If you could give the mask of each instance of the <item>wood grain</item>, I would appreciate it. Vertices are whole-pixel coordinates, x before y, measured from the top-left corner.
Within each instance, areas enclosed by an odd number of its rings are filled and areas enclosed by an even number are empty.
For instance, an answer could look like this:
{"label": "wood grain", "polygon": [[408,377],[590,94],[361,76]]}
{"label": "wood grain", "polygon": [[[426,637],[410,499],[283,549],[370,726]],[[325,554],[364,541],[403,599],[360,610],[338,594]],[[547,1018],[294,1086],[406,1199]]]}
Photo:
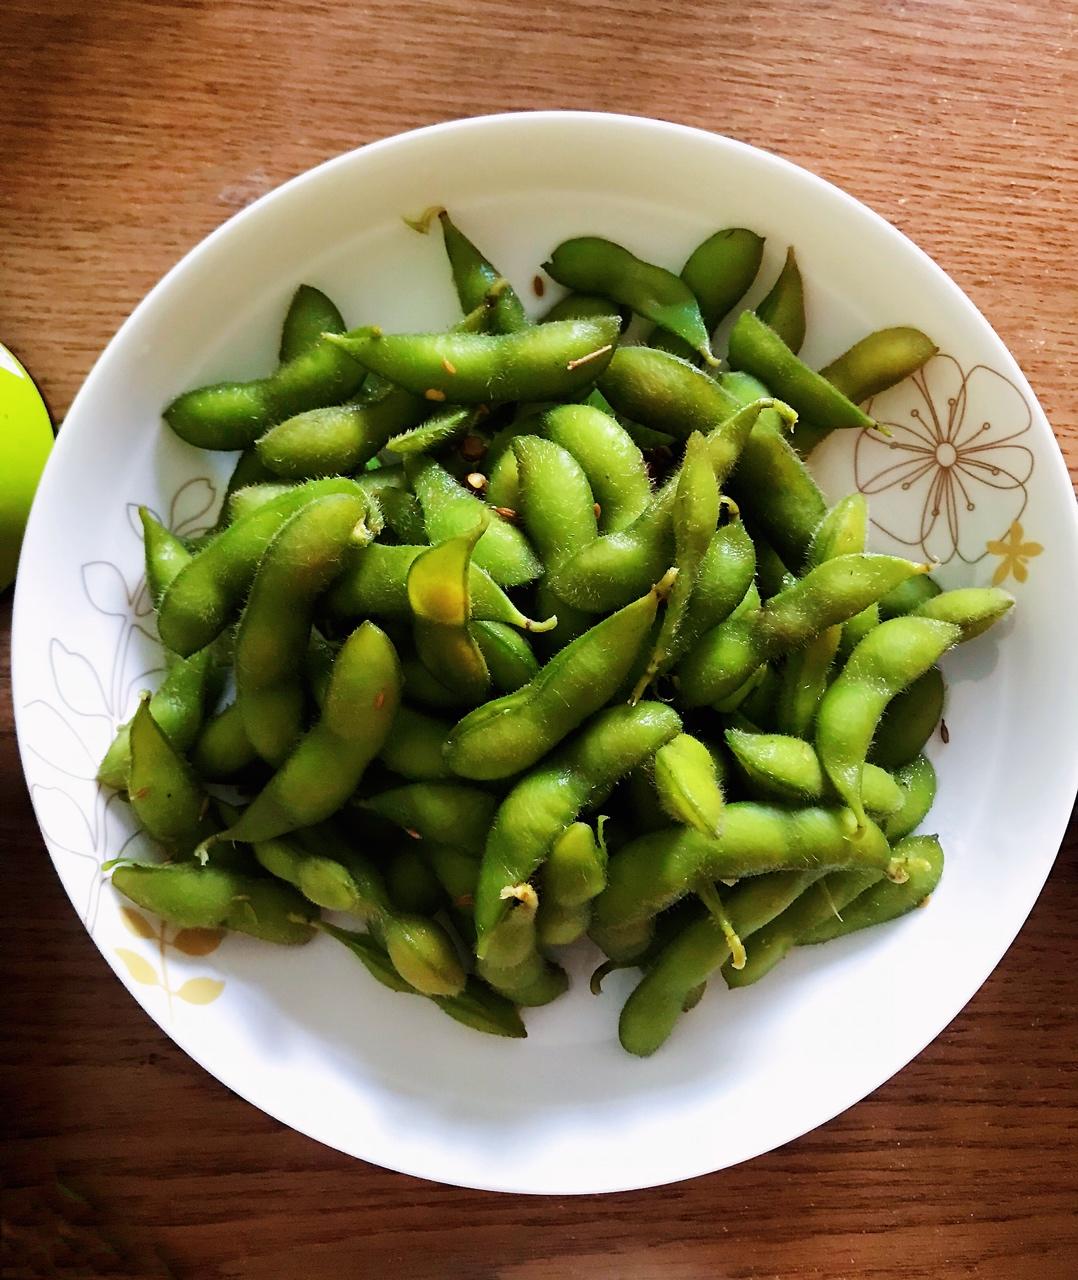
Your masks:
{"label": "wood grain", "polygon": [[[432,121],[498,110],[575,107],[659,116],[709,128],[769,148],[830,178],[890,219],[938,260],[983,310],[1031,379],[1078,478],[1078,342],[1073,228],[1078,160],[1074,129],[1077,9],[1051,1],[953,0],[684,2],[490,3],[136,0],[7,0],[0,15],[0,335],[35,373],[58,419],[117,324],[164,271],[225,217],[284,179],[352,146]],[[972,1004],[916,1062],[867,1100],[816,1133],[738,1169],[645,1193],[573,1199],[502,1197],[436,1186],[350,1161],[286,1130],[227,1092],[173,1046],[130,1000],[88,941],[49,867],[21,781],[6,689],[0,714],[0,839],[5,854],[1,1065],[6,1109],[4,1274],[223,1278],[381,1276],[506,1280],[739,1277],[990,1277],[1044,1280],[1075,1275],[1078,1243],[1076,828],[1025,930]]]}

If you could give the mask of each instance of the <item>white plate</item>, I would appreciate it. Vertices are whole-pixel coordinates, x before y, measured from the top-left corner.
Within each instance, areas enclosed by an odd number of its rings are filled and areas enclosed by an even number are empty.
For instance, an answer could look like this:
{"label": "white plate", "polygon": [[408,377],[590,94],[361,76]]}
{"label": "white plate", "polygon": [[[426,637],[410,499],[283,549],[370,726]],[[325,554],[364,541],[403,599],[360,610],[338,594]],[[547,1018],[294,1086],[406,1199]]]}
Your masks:
{"label": "white plate", "polygon": [[[178,1044],[226,1085],[290,1126],[363,1159],[435,1180],[495,1190],[567,1194],[643,1187],[720,1169],[793,1139],[861,1099],[911,1059],[955,1016],[995,966],[1030,910],[1059,845],[1078,779],[1073,727],[1078,721],[1078,622],[1057,603],[1078,578],[1078,531],[1070,486],[1057,445],[1024,377],[983,318],[936,265],[880,217],[811,174],[743,144],[671,124],[607,115],[544,113],[471,119],[406,134],[338,158],[274,191],[210,236],[153,290],[109,345],[72,406],[34,505],[18,580],[13,649],[18,736],[37,815],[58,873],[97,946],[140,1004]],[[587,992],[588,955],[577,960],[570,996],[528,1016],[529,1039],[506,1043],[463,1030],[428,1003],[380,989],[340,947],[325,937],[297,952],[230,936],[212,953],[190,955],[139,917],[125,919],[99,867],[131,837],[127,806],[93,784],[94,765],[160,661],[142,578],[133,504],[145,501],[183,532],[209,521],[231,462],[185,447],[160,424],[160,407],[183,389],[221,377],[256,375],[269,367],[286,299],[301,280],[325,287],[352,322],[406,329],[445,325],[458,314],[438,236],[418,237],[400,217],[443,202],[529,299],[536,266],[564,236],[597,232],[676,269],[703,235],[725,225],[748,225],[769,237],[756,300],[793,242],[808,285],[807,361],[822,364],[868,330],[899,322],[922,326],[946,353],[874,406],[896,429],[891,451],[847,432],[822,449],[822,476],[832,496],[858,485],[871,495],[877,544],[939,559],[945,585],[1003,582],[1019,599],[1012,621],[947,658],[949,745],[933,748],[941,785],[930,823],[946,845],[947,871],[929,907],[887,927],[796,954],[758,986],[731,994],[718,979],[663,1050],[645,1062],[622,1053],[615,1020],[633,978],[615,974],[598,1000]]]}

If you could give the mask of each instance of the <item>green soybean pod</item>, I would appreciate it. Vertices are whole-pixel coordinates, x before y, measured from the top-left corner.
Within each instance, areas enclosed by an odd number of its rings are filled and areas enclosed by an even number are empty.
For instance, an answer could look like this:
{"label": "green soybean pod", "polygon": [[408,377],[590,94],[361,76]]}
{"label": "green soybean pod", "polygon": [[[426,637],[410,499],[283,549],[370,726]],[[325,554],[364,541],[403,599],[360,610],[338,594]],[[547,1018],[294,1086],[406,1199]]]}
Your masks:
{"label": "green soybean pod", "polygon": [[595,923],[605,929],[621,929],[651,918],[672,905],[700,882],[735,879],[777,871],[860,868],[901,881],[904,876],[900,860],[895,859],[882,833],[870,822],[857,834],[848,811],[839,807],[814,806],[795,809],[739,800],[725,806],[722,834],[717,839],[683,826],[647,834],[628,843],[610,861],[607,887],[595,902]]}
{"label": "green soybean pod", "polygon": [[[936,793],[936,773],[931,763],[924,755],[920,755],[896,771],[894,777],[902,793],[902,805],[896,810],[887,816],[883,824],[883,830],[889,841],[893,843],[909,835],[926,817],[934,801]],[[872,766],[866,764],[866,775]]]}
{"label": "green soybean pod", "polygon": [[931,618],[951,623],[961,628],[963,642],[981,635],[1005,615],[1014,606],[1014,598],[1008,593],[998,588],[960,588],[943,592],[923,602],[913,611],[912,616]]}
{"label": "green soybean pod", "polygon": [[428,781],[446,778],[450,774],[443,755],[444,744],[451,727],[450,723],[408,706],[400,705],[391,729],[378,755],[379,760],[390,770],[411,781]]}
{"label": "green soybean pod", "polygon": [[338,308],[324,292],[309,284],[300,284],[294,293],[283,321],[278,354],[279,363],[284,364],[316,346],[324,332],[345,332],[346,325]]}
{"label": "green soybean pod", "polygon": [[367,621],[346,639],[337,657],[319,720],[312,726],[233,826],[225,834],[226,838],[248,842],[265,839],[320,822],[335,813],[354,791],[366,767],[382,747],[396,713],[400,695],[400,670],[395,649],[382,630]]}
{"label": "green soybean pod", "polygon": [[[826,511],[825,499],[817,484],[787,440],[788,429],[797,419],[791,409],[785,416],[772,408],[760,414],[739,457],[728,487],[729,491],[752,517],[785,564],[797,568],[804,562],[814,533]],[[751,404],[769,391],[759,379],[736,372],[723,375],[719,382],[728,398],[744,405]]]}
{"label": "green soybean pod", "polygon": [[600,803],[621,776],[645,762],[680,729],[680,719],[670,707],[643,701],[634,707],[625,705],[605,709],[586,724],[576,738],[534,770],[524,775],[502,801],[487,839],[477,888],[475,916],[481,954],[485,936],[495,930],[505,911],[504,893],[528,881],[541,864],[554,840],[562,830],[573,822],[586,805]]}
{"label": "green soybean pod", "polygon": [[438,215],[442,230],[444,245],[452,272],[454,285],[463,311],[467,313],[480,306],[493,288],[501,282],[496,298],[491,308],[490,327],[494,333],[511,333],[527,328],[530,321],[518,295],[496,269],[452,221],[447,211],[441,210]]}
{"label": "green soybean pod", "polygon": [[[850,401],[858,405],[902,381],[922,367],[939,349],[922,331],[904,326],[880,330],[868,335],[820,371],[820,376],[829,382]],[[795,429],[791,442],[801,455],[805,456],[830,433],[834,426],[825,420],[806,421]]]}
{"label": "green soybean pod", "polygon": [[331,859],[315,854],[310,854],[288,837],[278,837],[264,842],[255,842],[251,847],[260,866],[272,875],[297,889],[311,902],[326,909],[347,911],[353,909],[360,901],[359,891],[346,867]]}
{"label": "green soybean pod", "polygon": [[677,668],[681,698],[685,706],[713,705],[737,691],[759,666],[806,644],[826,629],[849,619],[909,575],[919,571],[918,566],[896,557],[867,554],[841,555],[818,566],[757,609],[730,618],[706,634]]}
{"label": "green soybean pod", "polygon": [[271,879],[263,879],[212,866],[202,866],[195,862],[160,865],[122,862],[111,874],[114,887],[137,905],[182,928],[227,928],[278,944],[295,945],[306,943],[313,937],[317,910],[292,888]]}
{"label": "green soybean pod", "polygon": [[477,958],[477,972],[490,986],[515,1002],[528,1006],[544,1005],[564,992],[568,984],[563,971],[544,958],[539,948],[537,927],[538,897],[532,885],[520,884],[502,894],[507,908],[497,933]]}
{"label": "green soybean pod", "polygon": [[852,402],[860,403],[895,385],[919,369],[939,351],[937,345],[920,330],[905,325],[876,331],[862,339],[819,372]]}
{"label": "green soybean pod", "polygon": [[[756,934],[747,950],[747,959],[739,970],[728,961],[722,967],[723,976],[729,988],[739,988],[751,985],[767,974],[800,942],[883,878],[879,870],[869,867],[851,867],[831,872],[811,885],[786,909]],[[904,866],[905,857],[898,854]]]}
{"label": "green soybean pod", "polygon": [[938,667],[932,667],[895,696],[888,705],[879,723],[869,754],[871,760],[885,769],[897,770],[917,757],[941,721],[946,693],[944,678]]}
{"label": "green soybean pod", "polygon": [[[680,274],[697,299],[706,331],[712,332],[750,287],[758,272],[763,252],[764,239],[748,229],[735,227],[721,230],[706,238],[689,256]],[[659,332],[650,338],[650,345],[686,358],[692,355],[692,347],[667,332]]]}
{"label": "green soybean pod", "polygon": [[503,623],[489,622],[474,622],[470,627],[472,635],[484,658],[494,687],[502,693],[511,694],[523,687],[538,675],[540,666],[526,638],[517,630]]}
{"label": "green soybean pod", "polygon": [[599,237],[586,236],[565,241],[556,248],[542,268],[557,282],[581,293],[598,294],[627,307],[683,340],[709,364],[717,363],[710,350],[709,339],[696,297],[684,282],[665,269],[639,259],[621,246]]}
{"label": "green soybean pod", "polygon": [[386,388],[376,399],[362,402],[352,402],[307,410],[274,424],[258,437],[255,446],[260,462],[275,475],[292,480],[347,473],[358,470],[388,444],[391,438],[419,423],[430,407],[426,401],[398,388]]}
{"label": "green soybean pod", "polygon": [[303,665],[310,638],[315,602],[339,572],[356,526],[366,513],[366,500],[359,494],[336,494],[316,499],[295,513],[278,531],[260,560],[236,634],[235,651],[236,701],[247,737],[262,758],[275,765],[281,763],[301,733],[304,708]]}
{"label": "green soybean pod", "polygon": [[589,902],[605,887],[607,857],[605,849],[590,825],[582,822],[574,822],[556,839],[543,866],[542,877],[543,893],[565,906],[580,906]]}
{"label": "green soybean pod", "polygon": [[[832,802],[838,798],[826,775],[813,744],[795,737],[778,734],[756,733],[730,728],[725,733],[726,743],[753,788],[765,798],[771,797],[802,803]],[[867,811],[878,817],[896,814],[903,805],[904,795],[900,781],[876,766],[866,765],[862,777],[862,799]]]}
{"label": "green soybean pod", "polygon": [[604,533],[615,532],[628,527],[644,510],[651,496],[651,486],[642,453],[627,431],[609,414],[587,404],[559,405],[543,414],[539,428],[546,438],[569,452],[582,468],[594,501],[599,504],[599,529]]}
{"label": "green soybean pod", "polygon": [[909,877],[902,885],[883,880],[866,889],[843,909],[841,917],[834,915],[824,924],[817,926],[800,939],[800,944],[820,943],[898,918],[925,904],[939,882],[943,869],[943,851],[936,836],[909,836],[896,846],[896,852],[904,857]]}
{"label": "green soybean pod", "polygon": [[659,631],[643,671],[636,682],[632,696],[638,698],[650,682],[672,665],[681,648],[679,638],[683,622],[695,592],[701,566],[716,528],[720,512],[720,495],[705,438],[695,432],[687,441],[674,498],[672,513],[676,575],[665,609]]}
{"label": "green soybean pod", "polygon": [[345,477],[310,482],[280,496],[223,530],[181,570],[166,589],[159,609],[158,626],[163,644],[186,657],[210,643],[237,613],[266,548],[286,521],[308,501],[331,494],[356,494],[357,486]]}
{"label": "green soybean pod", "polygon": [[885,596],[878,603],[880,619],[884,621],[894,617],[904,616],[915,611],[921,605],[940,594],[941,589],[930,575],[924,574],[907,580]]}
{"label": "green soybean pod", "polygon": [[728,357],[731,368],[745,371],[760,379],[770,390],[797,411],[799,419],[840,427],[864,429],[874,427],[874,421],[825,379],[799,360],[778,334],[753,312],[743,311],[730,334]]}
{"label": "green soybean pod", "polygon": [[816,724],[816,744],[820,759],[833,785],[862,824],[866,820],[860,787],[866,757],[880,719],[890,700],[925,672],[962,637],[958,626],[925,618],[906,617],[880,624],[861,641],[820,703]]}
{"label": "green soybean pod", "polygon": [[165,527],[147,507],[141,505],[138,509],[143,535],[146,582],[152,602],[157,608],[166,589],[183,568],[191,561],[192,555],[182,540]]}
{"label": "green soybean pod", "polygon": [[[150,699],[149,708],[152,718],[178,752],[186,752],[193,744],[202,726],[206,708],[216,693],[216,657],[208,647],[186,659],[175,659],[161,684]],[[118,790],[127,790],[130,765],[130,722],[120,725],[97,771],[97,781]]]}
{"label": "green soybean pod", "polygon": [[408,457],[405,463],[406,476],[422,508],[425,527],[431,542],[437,544],[459,536],[473,529],[479,519],[485,518],[487,522],[473,553],[474,562],[502,586],[515,586],[534,579],[541,571],[542,565],[521,531],[461,485],[433,459],[424,456]]}
{"label": "green soybean pod", "polygon": [[490,701],[463,718],[452,731],[446,745],[446,760],[453,771],[463,777],[485,780],[507,777],[529,767],[608,701],[625,680],[655,618],[659,599],[656,589],[594,626],[552,658],[531,682],[513,694]]}
{"label": "green soybean pod", "polygon": [[149,695],[143,694],[130,726],[130,765],[128,775],[128,792],[134,813],[147,833],[174,855],[187,854],[205,833],[204,817],[207,806],[206,794],[190,766],[153,719],[149,705]]}
{"label": "green soybean pod", "polygon": [[246,733],[239,708],[233,702],[212,717],[202,726],[191,752],[191,762],[196,772],[201,778],[211,781],[226,781],[231,780],[257,761],[259,757]]}
{"label": "green soybean pod", "polygon": [[411,783],[366,798],[358,803],[361,809],[377,814],[419,838],[439,844],[451,844],[476,852],[482,850],[492,823],[498,800],[486,790],[460,783],[431,781]]}
{"label": "green soybean pod", "polygon": [[512,451],[516,465],[520,509],[528,533],[546,566],[558,563],[596,539],[598,531],[594,497],[583,468],[570,452],[549,440],[537,436],[523,435],[513,440]]}
{"label": "green soybean pod", "polygon": [[724,799],[714,760],[704,743],[689,734],[680,733],[657,751],[654,760],[654,782],[660,807],[673,820],[693,828],[707,836],[718,837],[722,828]]}
{"label": "green soybean pod", "polygon": [[741,405],[718,382],[686,360],[665,351],[641,346],[619,346],[598,378],[598,388],[617,412],[634,422],[684,440],[694,431],[707,433],[736,412]]}
{"label": "green soybean pod", "polygon": [[432,416],[418,425],[398,433],[388,440],[385,447],[388,452],[401,458],[437,451],[467,434],[485,414],[481,406],[471,409],[451,407]]}
{"label": "green soybean pod", "polygon": [[557,401],[571,399],[583,392],[599,377],[609,360],[620,332],[617,316],[547,323],[504,335],[461,332],[387,335],[374,326],[327,338],[364,368],[417,395],[437,403],[474,404],[513,401]]}
{"label": "green soybean pod", "polygon": [[470,610],[468,569],[474,549],[483,532],[484,524],[478,524],[470,533],[452,538],[427,550],[413,562],[408,572],[407,591],[413,614],[413,635],[417,653],[422,663],[436,680],[460,694],[464,701],[480,701],[489,689],[490,675],[485,659],[468,626]]}
{"label": "green soybean pod", "polygon": [[[717,920],[708,912],[690,921],[663,946],[628,999],[619,1018],[619,1040],[625,1050],[638,1056],[650,1056],[666,1042],[685,1009],[687,994],[706,982],[730,956],[730,942]],[[748,939],[793,903],[821,873],[813,871],[797,872],[776,872],[740,882],[725,899],[726,912],[738,937]]]}
{"label": "green soybean pod", "polygon": [[714,531],[700,565],[695,586],[672,649],[673,659],[675,663],[698,642],[705,633],[726,619],[743,600],[754,579],[756,554],[753,542],[741,521],[734,520]]}
{"label": "green soybean pod", "polygon": [[[356,546],[347,558],[343,574],[325,598],[330,614],[342,619],[371,617],[409,618],[411,614],[406,585],[409,571],[417,558],[429,549],[426,545],[387,545],[376,542],[361,548]],[[503,622],[527,631],[539,632],[553,629],[557,623],[556,617],[540,621],[527,618],[491,577],[471,562],[468,571],[468,591],[472,619]]]}
{"label": "green soybean pod", "polygon": [[776,333],[795,355],[804,342],[806,327],[802,277],[797,263],[794,249],[790,247],[787,252],[784,264],[771,290],[755,309],[756,315]]}
{"label": "green soybean pod", "polygon": [[456,996],[465,987],[466,975],[456,950],[446,930],[435,921],[409,912],[388,916],[382,924],[383,940],[390,959],[398,973],[421,994],[432,996]]}
{"label": "green soybean pod", "polygon": [[358,390],[365,374],[334,342],[339,335],[325,334],[314,346],[299,353],[267,377],[247,382],[224,382],[191,390],[174,399],[164,410],[165,421],[180,438],[199,447],[216,450],[243,449],[254,443],[267,427],[306,410],[343,403]]}

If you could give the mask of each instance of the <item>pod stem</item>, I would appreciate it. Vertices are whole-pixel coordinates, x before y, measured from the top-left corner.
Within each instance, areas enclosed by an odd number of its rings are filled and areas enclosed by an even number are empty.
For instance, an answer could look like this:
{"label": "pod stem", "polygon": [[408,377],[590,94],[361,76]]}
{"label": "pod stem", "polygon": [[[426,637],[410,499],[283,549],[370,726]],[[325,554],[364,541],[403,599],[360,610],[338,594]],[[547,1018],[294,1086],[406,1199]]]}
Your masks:
{"label": "pod stem", "polygon": [[745,947],[729,919],[718,892],[713,883],[702,878],[695,886],[696,895],[721,929],[731,952],[731,966],[738,971],[744,968],[747,957]]}

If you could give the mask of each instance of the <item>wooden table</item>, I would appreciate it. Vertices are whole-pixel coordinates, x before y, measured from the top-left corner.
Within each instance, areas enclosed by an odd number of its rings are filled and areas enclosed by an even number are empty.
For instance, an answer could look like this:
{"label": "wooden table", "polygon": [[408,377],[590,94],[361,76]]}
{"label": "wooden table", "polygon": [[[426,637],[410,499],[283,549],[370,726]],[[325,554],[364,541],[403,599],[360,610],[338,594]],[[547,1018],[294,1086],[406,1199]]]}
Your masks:
{"label": "wooden table", "polygon": [[[653,115],[713,129],[773,150],[822,174],[882,212],[938,260],[988,316],[1029,376],[1078,476],[1074,89],[1077,11],[1054,1],[902,0],[801,4],[779,0],[560,3],[272,0],[7,0],[0,15],[0,276],[0,335],[35,373],[57,418],[122,318],[169,266],[229,214],[298,171],[369,140],[445,118],[512,109],[575,107]],[[441,1187],[362,1165],[290,1132],[230,1094],[175,1048],[115,983],[67,904],[46,857],[21,783],[8,694],[0,708],[0,829],[4,852],[3,1074],[11,1132],[5,1155],[6,1275],[240,1277],[396,1276],[507,1280],[722,1277],[1065,1277],[1078,1269],[1078,1188],[1075,833],[1019,940],[963,1015],[899,1077],[824,1129],[738,1169],[654,1191],[580,1200],[504,1197]],[[35,1248],[56,1258],[56,1272],[26,1261]]]}

